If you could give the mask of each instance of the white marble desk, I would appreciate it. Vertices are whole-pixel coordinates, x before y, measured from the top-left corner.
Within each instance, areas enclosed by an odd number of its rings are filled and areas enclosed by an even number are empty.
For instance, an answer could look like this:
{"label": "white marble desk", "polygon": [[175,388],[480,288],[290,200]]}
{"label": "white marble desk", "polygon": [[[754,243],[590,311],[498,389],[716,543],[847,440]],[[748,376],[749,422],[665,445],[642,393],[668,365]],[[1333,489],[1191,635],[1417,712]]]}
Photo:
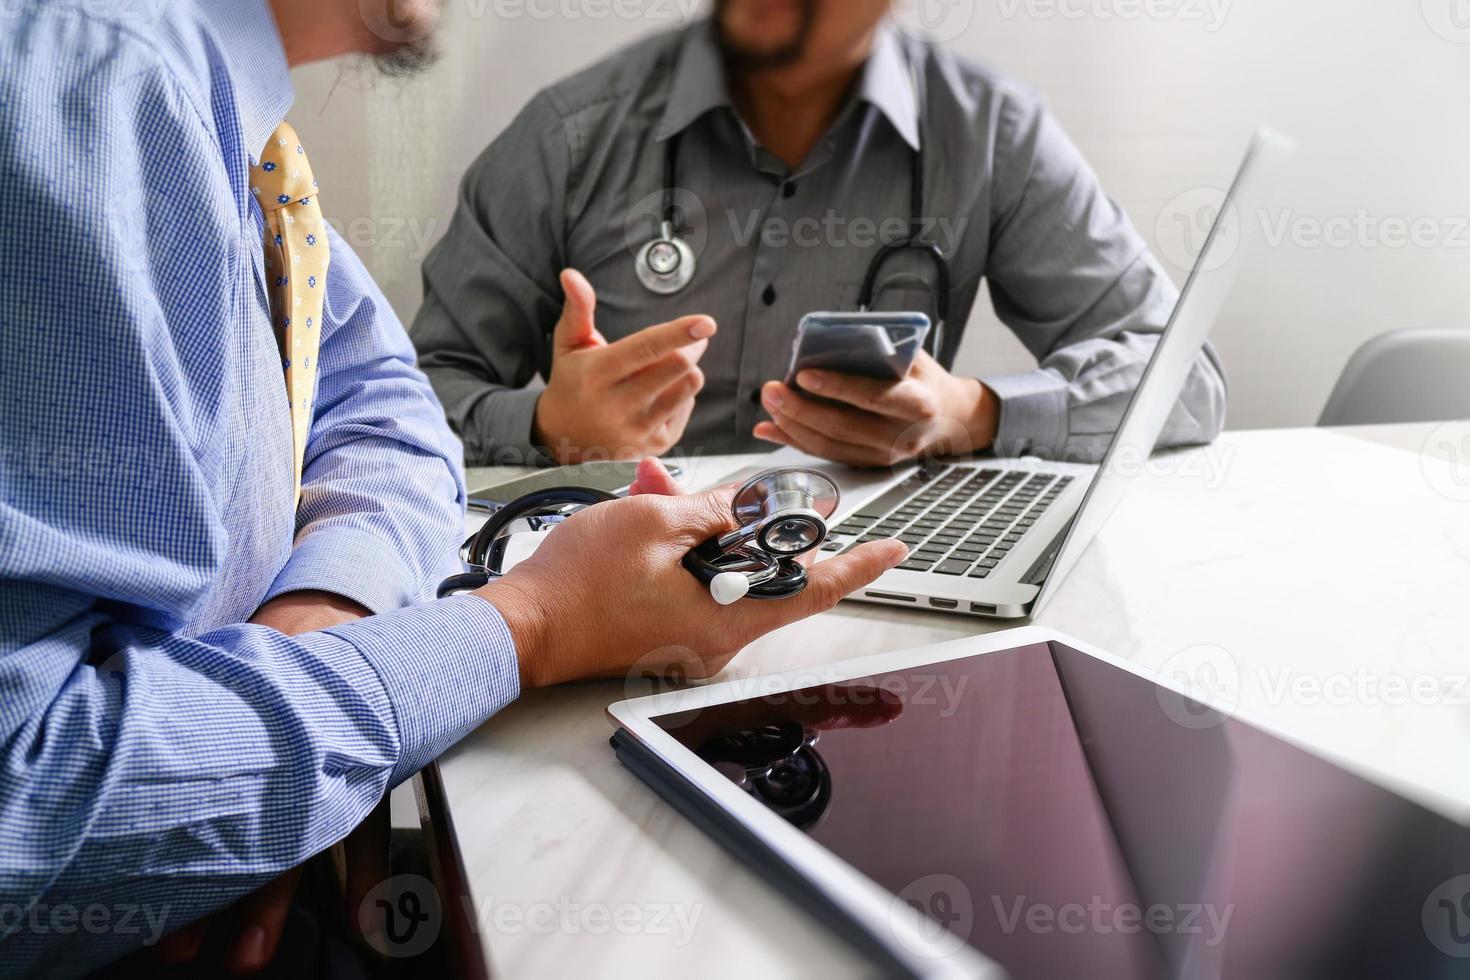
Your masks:
{"label": "white marble desk", "polygon": [[[1441,425],[1231,433],[1209,448],[1156,458],[1038,621],[1146,665],[1213,679],[1212,698],[1361,766],[1390,774],[1411,793],[1444,807],[1470,810],[1470,684],[1470,422]],[[585,976],[835,976],[862,970],[852,954],[692,826],[613,760],[604,706],[633,693],[622,684],[591,684],[529,694],[447,754],[439,765],[490,970],[498,977]],[[758,641],[732,662],[730,676],[843,659],[993,631],[1006,625],[945,614],[845,603],[835,611]],[[706,460],[690,480],[711,480],[745,461],[730,457]]]}

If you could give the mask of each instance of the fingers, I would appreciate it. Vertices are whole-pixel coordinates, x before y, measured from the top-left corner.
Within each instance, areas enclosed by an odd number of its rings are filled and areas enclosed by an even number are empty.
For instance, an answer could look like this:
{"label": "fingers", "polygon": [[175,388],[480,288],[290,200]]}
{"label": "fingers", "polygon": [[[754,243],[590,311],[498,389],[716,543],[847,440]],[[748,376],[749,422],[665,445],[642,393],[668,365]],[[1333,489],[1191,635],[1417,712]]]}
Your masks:
{"label": "fingers", "polygon": [[704,385],[704,375],[697,368],[693,368],[657,393],[638,417],[643,420],[654,423],[663,423],[673,418],[686,404],[692,409],[693,401]]}
{"label": "fingers", "polygon": [[177,965],[193,962],[198,956],[206,939],[211,918],[207,917],[196,921],[163,937],[153,948],[153,956],[162,963]]}
{"label": "fingers", "polygon": [[868,467],[892,465],[894,453],[838,440],[789,418],[781,417],[777,423],[761,422],[754,427],[753,434],[758,438],[792,447],[810,455],[853,466]]}
{"label": "fingers", "polygon": [[858,408],[822,403],[805,398],[778,382],[769,382],[761,391],[761,404],[784,432],[804,442],[817,438],[838,442],[860,448],[858,455],[866,466],[887,466],[918,454],[928,422],[909,422]]}
{"label": "fingers", "polygon": [[695,397],[688,397],[678,404],[673,411],[655,432],[655,440],[658,445],[657,452],[663,452],[676,444],[681,440],[696,405]]}
{"label": "fingers", "polygon": [[662,462],[656,458],[648,457],[639,462],[634,482],[629,489],[629,496],[648,494],[667,496],[683,496],[685,491],[669,472]]}
{"label": "fingers", "polygon": [[702,492],[661,499],[660,519],[666,526],[663,532],[667,537],[671,530],[679,545],[685,550],[730,530],[736,525],[730,509],[736,487],[728,486]]}
{"label": "fingers", "polygon": [[807,588],[796,597],[775,602],[742,603],[739,608],[765,621],[758,622],[761,634],[831,609],[844,597],[856,592],[905,560],[908,554],[907,546],[896,540],[870,542],[820,563],[810,570]]}
{"label": "fingers", "polygon": [[700,341],[686,348],[685,352],[695,352],[694,360],[686,360],[680,353],[666,356],[653,364],[618,382],[614,390],[622,396],[648,401],[670,388],[680,384],[697,381],[696,392],[703,387],[704,375],[695,364],[706,346],[706,342]]}
{"label": "fingers", "polygon": [[910,380],[895,382],[830,372],[807,370],[799,373],[796,380],[801,389],[880,415],[911,421],[932,417],[937,410],[936,398],[926,385]]}
{"label": "fingers", "polygon": [[607,349],[607,369],[611,378],[625,378],[655,363],[667,355],[713,336],[716,331],[715,321],[707,316],[689,316],[667,323],[643,329],[610,345]]}
{"label": "fingers", "polygon": [[560,279],[565,298],[562,314],[555,327],[553,334],[553,354],[566,353],[591,346],[604,346],[606,342],[597,331],[595,325],[596,296],[592,286],[581,273],[573,269],[567,269],[562,272]]}
{"label": "fingers", "polygon": [[256,974],[267,968],[274,958],[302,870],[298,867],[283,874],[237,904],[230,916],[242,926],[227,955],[226,968],[232,975],[241,976]]}
{"label": "fingers", "polygon": [[836,441],[877,450],[876,458],[885,460],[904,457],[918,451],[916,446],[898,446],[899,441],[918,432],[921,425],[843,405],[829,404],[807,398],[777,382],[769,382],[762,388],[762,404],[778,424],[790,432],[789,422],[796,422],[806,429],[822,434]]}

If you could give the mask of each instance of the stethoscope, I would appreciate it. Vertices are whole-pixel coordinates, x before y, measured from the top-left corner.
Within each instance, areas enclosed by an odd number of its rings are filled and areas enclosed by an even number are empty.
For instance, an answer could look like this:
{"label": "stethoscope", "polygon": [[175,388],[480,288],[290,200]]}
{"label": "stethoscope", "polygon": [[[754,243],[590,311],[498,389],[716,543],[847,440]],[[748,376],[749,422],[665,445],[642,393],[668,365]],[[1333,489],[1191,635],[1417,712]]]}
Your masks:
{"label": "stethoscope", "polygon": [[[835,481],[819,471],[789,467],[767,470],[751,478],[735,494],[730,508],[738,528],[701,544],[686,555],[682,565],[707,587],[715,601],[726,606],[748,595],[758,599],[782,599],[797,596],[807,585],[807,571],[797,559],[823,545],[828,532],[827,520],[837,508],[841,496]],[[571,516],[591,506],[617,499],[613,493],[585,487],[563,487],[533,491],[501,507],[464,545],[460,553],[467,570],[443,580],[436,593],[442,598],[476,589],[505,574],[504,564],[513,536],[525,533],[548,533]]]}
{"label": "stethoscope", "polygon": [[[868,312],[873,304],[878,279],[884,266],[896,255],[903,252],[913,252],[927,256],[935,270],[935,328],[931,334],[931,353],[938,359],[943,349],[944,328],[948,321],[950,273],[948,262],[939,247],[922,239],[925,160],[923,150],[924,88],[916,71],[910,71],[919,101],[920,144],[911,156],[911,213],[908,237],[882,246],[868,265],[858,298],[858,312]],[[676,199],[678,156],[681,133],[667,138],[663,167],[662,209],[658,231],[653,239],[636,252],[635,262],[636,275],[645,288],[658,295],[674,295],[689,287],[697,271],[698,261],[692,249],[684,239]]]}

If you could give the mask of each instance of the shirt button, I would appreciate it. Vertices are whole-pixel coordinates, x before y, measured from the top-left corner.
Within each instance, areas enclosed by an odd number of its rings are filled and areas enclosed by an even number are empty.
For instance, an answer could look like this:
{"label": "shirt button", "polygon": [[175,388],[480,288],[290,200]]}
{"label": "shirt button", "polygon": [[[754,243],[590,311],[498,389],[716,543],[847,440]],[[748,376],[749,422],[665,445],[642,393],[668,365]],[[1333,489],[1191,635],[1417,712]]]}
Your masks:
{"label": "shirt button", "polygon": [[788,199],[794,196],[796,192],[796,185],[790,181],[784,183],[782,190],[783,197]]}
{"label": "shirt button", "polygon": [[767,285],[762,295],[762,300],[767,307],[773,305],[776,299],[776,292],[773,285]]}

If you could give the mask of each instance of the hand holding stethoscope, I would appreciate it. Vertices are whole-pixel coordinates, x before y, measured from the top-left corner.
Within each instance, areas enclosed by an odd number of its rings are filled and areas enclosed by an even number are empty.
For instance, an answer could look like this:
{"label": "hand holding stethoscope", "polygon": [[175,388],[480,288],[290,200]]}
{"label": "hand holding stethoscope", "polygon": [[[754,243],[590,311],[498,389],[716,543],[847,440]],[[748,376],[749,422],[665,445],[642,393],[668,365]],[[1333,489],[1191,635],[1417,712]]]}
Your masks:
{"label": "hand holding stethoscope", "polygon": [[[744,601],[721,607],[682,563],[690,551],[734,528],[731,490],[685,495],[655,460],[642,463],[634,489],[640,499],[558,505],[554,499],[543,499],[540,505],[560,511],[543,515],[549,528],[536,552],[499,579],[486,567],[444,583],[444,592],[471,591],[495,605],[516,639],[523,686],[531,687],[585,677],[659,673],[676,664],[685,677],[706,677],[718,672],[736,652],[763,634],[826,609],[905,559],[906,549],[895,541],[872,542],[812,566],[805,588],[781,602]],[[472,544],[472,556],[492,564],[505,555],[496,532]],[[501,511],[516,520],[541,521],[521,507]],[[581,499],[605,496],[594,491]]]}
{"label": "hand holding stethoscope", "polygon": [[[769,469],[750,478],[730,497],[730,511],[735,526],[694,545],[681,557],[681,565],[706,587],[719,605],[729,605],[748,595],[758,599],[788,599],[798,595],[808,586],[808,570],[800,559],[816,551],[827,538],[827,519],[835,512],[841,495],[834,480],[819,471],[790,467]],[[564,487],[533,491],[501,507],[465,544],[462,556],[468,571],[444,580],[438,591],[440,597],[479,588],[507,574],[506,564],[514,537],[522,533],[548,534],[581,511],[617,499],[613,494],[586,487]],[[682,495],[677,486],[655,460],[640,465],[640,475],[653,466],[647,477],[660,493]],[[632,496],[646,492],[635,481]]]}
{"label": "hand holding stethoscope", "polygon": [[[684,495],[656,460],[646,460],[639,467],[634,500],[604,501],[559,508],[554,500],[542,500],[548,529],[536,551],[502,577],[493,577],[487,567],[445,583],[445,591],[473,591],[473,595],[442,606],[444,616],[482,616],[474,602],[485,598],[511,629],[523,689],[592,677],[636,677],[677,672],[685,677],[706,677],[718,672],[743,647],[766,633],[825,610],[901,562],[908,551],[898,542],[871,542],[811,567],[806,590],[780,602],[739,601],[721,608],[682,563],[689,550],[732,529],[731,490]],[[474,546],[475,556],[492,563],[505,553],[494,534]],[[484,651],[465,649],[443,654],[484,658]],[[517,519],[539,523],[522,510]],[[593,491],[581,500],[605,496]]]}

